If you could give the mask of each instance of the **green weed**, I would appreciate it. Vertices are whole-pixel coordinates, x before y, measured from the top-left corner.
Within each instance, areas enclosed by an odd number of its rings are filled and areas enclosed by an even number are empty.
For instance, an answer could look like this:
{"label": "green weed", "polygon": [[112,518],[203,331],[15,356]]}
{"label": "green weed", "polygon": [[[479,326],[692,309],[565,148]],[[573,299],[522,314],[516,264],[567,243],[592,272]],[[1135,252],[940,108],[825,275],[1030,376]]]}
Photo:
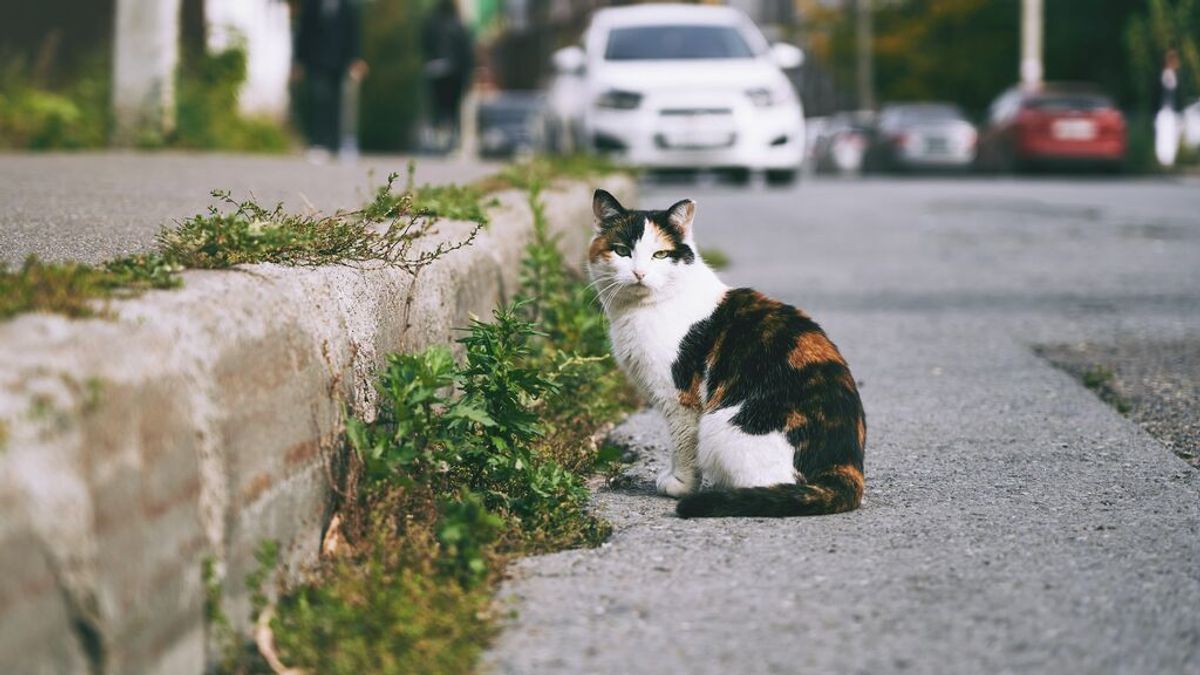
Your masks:
{"label": "green weed", "polygon": [[31,73],[31,69],[23,59],[8,58],[0,66],[0,148],[31,149],[73,149],[103,146],[107,137],[109,92],[106,64],[97,63],[87,68],[69,84],[51,89],[42,85]]}
{"label": "green weed", "polygon": [[374,419],[347,419],[347,439],[363,479],[361,492],[346,495],[343,502],[345,549],[325,563],[317,580],[286,593],[280,601],[271,627],[283,662],[330,673],[463,672],[469,670],[493,631],[486,607],[506,561],[513,556],[600,543],[610,527],[589,514],[583,476],[620,462],[617,449],[601,450],[592,438],[597,428],[621,415],[635,399],[607,354],[606,328],[593,293],[578,273],[570,270],[550,233],[539,198],[540,182],[530,183],[530,201],[535,213],[534,233],[522,264],[521,299],[495,311],[491,321],[473,320],[464,338],[461,364],[446,347],[390,356],[377,384],[381,403]]}
{"label": "green weed", "polygon": [[360,210],[329,215],[286,213],[281,203],[268,210],[252,200],[238,202],[227,192],[215,190],[212,194],[226,209],[211,206],[207,214],[198,215],[158,234],[158,247],[164,257],[188,268],[219,269],[241,264],[267,262],[293,266],[312,266],[377,262],[413,273],[446,254],[471,244],[480,230],[478,226],[461,240],[441,243],[431,248],[418,246],[417,242],[431,231],[436,220],[415,210],[413,193],[394,194],[391,189],[398,175],[393,173],[368,206]]}
{"label": "green weed", "polygon": [[31,254],[17,270],[11,271],[0,263],[0,320],[28,312],[48,312],[65,314],[74,317],[89,317],[105,314],[104,307],[96,302],[118,297],[127,297],[148,289],[176,287],[181,283],[177,273],[181,268],[155,255],[132,256],[118,259],[99,267],[75,262],[50,263]]}
{"label": "green weed", "polygon": [[1082,382],[1088,389],[1097,390],[1109,386],[1115,376],[1112,370],[1104,367],[1094,367],[1086,370],[1082,376]]}
{"label": "green weed", "polygon": [[1116,375],[1111,369],[1103,366],[1093,366],[1082,371],[1080,378],[1084,386],[1096,393],[1099,398],[1113,406],[1121,414],[1128,414],[1133,408],[1132,403],[1120,393],[1115,385]]}
{"label": "green weed", "polygon": [[486,209],[497,204],[496,199],[488,197],[489,191],[481,184],[471,184],[415,185],[415,163],[411,160],[407,166],[407,176],[404,191],[397,193],[392,191],[391,186],[395,176],[389,178],[388,184],[377,191],[372,202],[363,210],[366,218],[379,218],[392,209],[400,209],[420,216],[472,222],[485,227],[488,222]]}
{"label": "green weed", "polygon": [[[77,262],[47,263],[31,255],[18,270],[10,271],[0,264],[0,320],[25,312],[45,311],[81,318],[105,314],[97,300],[132,296],[146,290],[179,287],[183,269],[224,269],[240,264],[268,262],[291,266],[316,266],[334,264],[376,264],[399,268],[413,274],[446,254],[472,244],[485,221],[483,193],[474,188],[449,187],[411,187],[411,166],[409,186],[400,193],[393,188],[399,175],[393,173],[363,209],[329,215],[287,213],[280,203],[269,209],[252,200],[236,201],[227,190],[210,193],[219,202],[200,214],[159,231],[156,251],[123,257],[95,266]],[[433,231],[439,217],[473,220],[477,226],[460,239],[427,246],[421,240]]]}

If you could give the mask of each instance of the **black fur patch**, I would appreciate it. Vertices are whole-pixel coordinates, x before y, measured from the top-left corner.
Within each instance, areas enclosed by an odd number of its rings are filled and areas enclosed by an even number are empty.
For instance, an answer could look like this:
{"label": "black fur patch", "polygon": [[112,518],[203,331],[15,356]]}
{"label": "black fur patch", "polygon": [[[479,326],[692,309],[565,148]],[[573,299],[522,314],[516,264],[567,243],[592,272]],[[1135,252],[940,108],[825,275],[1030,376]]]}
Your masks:
{"label": "black fur patch", "polygon": [[[783,431],[795,449],[794,466],[814,485],[811,489],[787,486],[701,495],[680,504],[680,515],[798,515],[846,509],[848,495],[843,492],[856,482],[861,495],[864,452],[865,420],[859,394],[846,362],[818,325],[800,310],[745,288],[730,290],[711,316],[693,325],[682,341],[671,374],[682,399],[693,400],[689,388],[706,379],[706,412],[741,405],[731,422],[747,434],[758,435]],[[736,513],[729,500],[743,499],[747,511]],[[854,472],[858,477],[856,481],[844,478]]]}

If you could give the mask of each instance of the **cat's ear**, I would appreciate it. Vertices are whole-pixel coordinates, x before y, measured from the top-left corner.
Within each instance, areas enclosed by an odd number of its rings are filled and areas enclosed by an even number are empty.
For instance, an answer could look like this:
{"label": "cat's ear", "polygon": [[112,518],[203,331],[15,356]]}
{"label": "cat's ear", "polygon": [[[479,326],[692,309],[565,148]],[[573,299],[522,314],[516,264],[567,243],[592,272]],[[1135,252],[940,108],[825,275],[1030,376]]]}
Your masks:
{"label": "cat's ear", "polygon": [[593,212],[598,222],[597,225],[602,225],[606,221],[624,214],[625,210],[615,197],[608,192],[602,189],[598,189],[594,192],[593,201]]}
{"label": "cat's ear", "polygon": [[667,211],[667,219],[669,224],[675,228],[685,237],[691,235],[692,225],[696,207],[695,202],[689,199],[684,199],[671,206]]}

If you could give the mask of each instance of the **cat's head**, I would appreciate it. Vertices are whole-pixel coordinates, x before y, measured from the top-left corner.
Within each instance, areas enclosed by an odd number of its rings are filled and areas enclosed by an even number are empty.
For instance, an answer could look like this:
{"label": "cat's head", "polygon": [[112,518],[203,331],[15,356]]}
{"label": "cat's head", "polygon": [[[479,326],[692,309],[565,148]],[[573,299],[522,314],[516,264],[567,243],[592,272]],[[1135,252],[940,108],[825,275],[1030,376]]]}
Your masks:
{"label": "cat's head", "polygon": [[681,200],[665,210],[627,210],[609,192],[596,190],[593,200],[593,210],[596,221],[596,233],[589,248],[588,269],[602,300],[624,297],[644,297],[672,289],[693,265],[702,263],[698,258],[692,232],[695,203],[690,200]]}

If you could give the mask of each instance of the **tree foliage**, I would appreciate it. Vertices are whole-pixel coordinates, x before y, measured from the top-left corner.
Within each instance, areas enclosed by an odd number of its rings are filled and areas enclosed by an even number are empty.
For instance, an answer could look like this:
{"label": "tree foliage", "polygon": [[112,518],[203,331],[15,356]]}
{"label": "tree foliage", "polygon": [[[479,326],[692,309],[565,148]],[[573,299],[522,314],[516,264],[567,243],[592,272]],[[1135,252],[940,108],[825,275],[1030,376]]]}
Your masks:
{"label": "tree foliage", "polygon": [[[1017,0],[874,0],[874,60],[876,93],[878,101],[941,100],[954,102],[979,115],[996,95],[1017,81],[1019,72],[1021,2]],[[1114,96],[1126,108],[1145,103],[1153,96],[1164,52],[1172,45],[1180,50],[1187,83],[1200,91],[1200,51],[1196,48],[1200,29],[1200,12],[1196,0],[1046,0],[1044,4],[1044,63],[1046,80],[1092,82]],[[819,67],[831,72],[838,89],[845,93],[855,90],[855,41],[853,3],[847,2],[839,11],[815,2],[804,4],[807,44]]]}
{"label": "tree foliage", "polygon": [[1136,77],[1133,87],[1139,107],[1147,111],[1159,103],[1153,100],[1158,75],[1163,65],[1163,55],[1171,48],[1178,49],[1184,74],[1182,86],[1193,95],[1200,90],[1200,6],[1193,0],[1146,0],[1146,10],[1130,18],[1124,35],[1132,70]]}

